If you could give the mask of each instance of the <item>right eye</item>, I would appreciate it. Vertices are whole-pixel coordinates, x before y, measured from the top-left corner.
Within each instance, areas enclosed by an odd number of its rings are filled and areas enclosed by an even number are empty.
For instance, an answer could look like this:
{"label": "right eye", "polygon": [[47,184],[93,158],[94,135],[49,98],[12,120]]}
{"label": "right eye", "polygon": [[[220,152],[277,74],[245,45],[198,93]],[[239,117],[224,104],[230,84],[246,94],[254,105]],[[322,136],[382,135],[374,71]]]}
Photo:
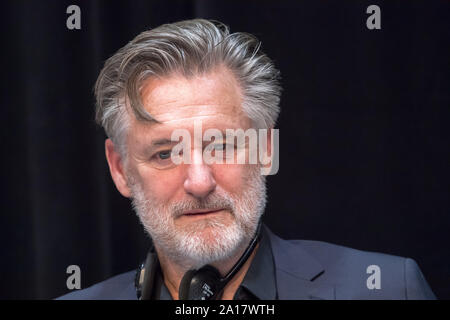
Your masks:
{"label": "right eye", "polygon": [[178,149],[171,146],[170,144],[166,146],[162,146],[148,151],[147,155],[143,158],[147,164],[155,169],[161,170],[165,170],[173,168],[180,164],[178,156],[184,152],[181,151],[177,151]]}
{"label": "right eye", "polygon": [[166,150],[164,151],[159,152],[155,155],[159,158],[157,159],[164,160],[169,159],[171,155],[171,150]]}
{"label": "right eye", "polygon": [[166,169],[171,168],[173,164],[172,157],[171,152],[172,154],[172,150],[162,150],[164,151],[159,151],[153,154],[150,159],[150,162],[152,166],[158,169]]}

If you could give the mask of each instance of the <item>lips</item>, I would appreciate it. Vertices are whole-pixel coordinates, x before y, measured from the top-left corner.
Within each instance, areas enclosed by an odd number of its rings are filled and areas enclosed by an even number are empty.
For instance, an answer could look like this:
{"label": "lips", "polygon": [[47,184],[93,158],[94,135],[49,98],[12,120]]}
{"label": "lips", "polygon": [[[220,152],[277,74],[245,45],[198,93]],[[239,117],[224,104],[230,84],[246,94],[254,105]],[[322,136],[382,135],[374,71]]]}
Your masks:
{"label": "lips", "polygon": [[221,209],[200,209],[187,211],[182,214],[188,216],[200,215],[204,215],[218,212],[224,209],[219,208]]}

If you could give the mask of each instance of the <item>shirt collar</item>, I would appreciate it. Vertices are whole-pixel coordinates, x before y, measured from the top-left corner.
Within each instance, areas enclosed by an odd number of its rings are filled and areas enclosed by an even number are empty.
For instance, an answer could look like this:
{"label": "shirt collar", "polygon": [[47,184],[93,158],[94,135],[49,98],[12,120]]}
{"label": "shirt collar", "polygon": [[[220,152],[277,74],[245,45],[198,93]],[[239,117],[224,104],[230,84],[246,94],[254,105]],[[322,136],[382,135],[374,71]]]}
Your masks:
{"label": "shirt collar", "polygon": [[250,291],[253,295],[262,300],[275,300],[277,295],[275,276],[275,270],[271,245],[270,240],[265,228],[264,226],[261,231],[261,237],[259,246],[254,258],[240,286],[244,287]]}

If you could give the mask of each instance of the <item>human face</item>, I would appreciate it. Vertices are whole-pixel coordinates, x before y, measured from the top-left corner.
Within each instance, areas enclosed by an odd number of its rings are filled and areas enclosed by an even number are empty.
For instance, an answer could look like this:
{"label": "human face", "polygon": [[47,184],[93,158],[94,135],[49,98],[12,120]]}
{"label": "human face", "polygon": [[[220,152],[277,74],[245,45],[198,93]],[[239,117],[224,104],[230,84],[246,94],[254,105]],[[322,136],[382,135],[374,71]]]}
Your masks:
{"label": "human face", "polygon": [[241,106],[242,102],[241,91],[233,75],[226,69],[220,68],[209,74],[188,79],[177,75],[161,79],[153,78],[145,83],[142,92],[144,108],[159,122],[146,123],[132,120],[127,140],[128,157],[126,171],[134,207],[142,223],[151,236],[157,248],[170,259],[185,266],[197,268],[205,264],[227,259],[248,243],[256,230],[257,224],[265,206],[265,178],[259,174],[259,166],[254,164],[205,164],[202,160],[202,149],[205,145],[201,143],[201,148],[192,148],[191,153],[192,162],[171,166],[162,165],[167,162],[166,156],[175,143],[168,143],[153,145],[155,141],[170,140],[172,132],[176,129],[187,129],[194,138],[194,121],[201,121],[203,131],[214,127],[224,132],[228,129],[241,129],[246,130],[251,127],[251,121],[243,112]]}

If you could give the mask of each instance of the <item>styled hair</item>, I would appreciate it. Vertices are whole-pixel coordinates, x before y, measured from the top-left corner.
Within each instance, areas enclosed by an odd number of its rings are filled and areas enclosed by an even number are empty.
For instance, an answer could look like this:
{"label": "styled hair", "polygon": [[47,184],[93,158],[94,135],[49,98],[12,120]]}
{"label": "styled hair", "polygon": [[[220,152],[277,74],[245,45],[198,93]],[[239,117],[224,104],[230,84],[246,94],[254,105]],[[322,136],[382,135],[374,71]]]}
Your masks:
{"label": "styled hair", "polygon": [[272,61],[260,49],[260,41],[253,35],[240,32],[230,33],[229,28],[220,22],[201,19],[194,19],[163,25],[141,33],[107,60],[95,84],[96,108],[96,120],[123,155],[125,151],[125,139],[129,123],[128,108],[132,111],[138,121],[156,121],[142,106],[140,90],[144,81],[150,77],[161,77],[179,74],[189,78],[207,73],[219,66],[226,66],[235,77],[242,91],[243,100],[242,107],[244,112],[257,128],[270,128],[274,126],[278,117],[281,88],[279,81],[280,76]]}

